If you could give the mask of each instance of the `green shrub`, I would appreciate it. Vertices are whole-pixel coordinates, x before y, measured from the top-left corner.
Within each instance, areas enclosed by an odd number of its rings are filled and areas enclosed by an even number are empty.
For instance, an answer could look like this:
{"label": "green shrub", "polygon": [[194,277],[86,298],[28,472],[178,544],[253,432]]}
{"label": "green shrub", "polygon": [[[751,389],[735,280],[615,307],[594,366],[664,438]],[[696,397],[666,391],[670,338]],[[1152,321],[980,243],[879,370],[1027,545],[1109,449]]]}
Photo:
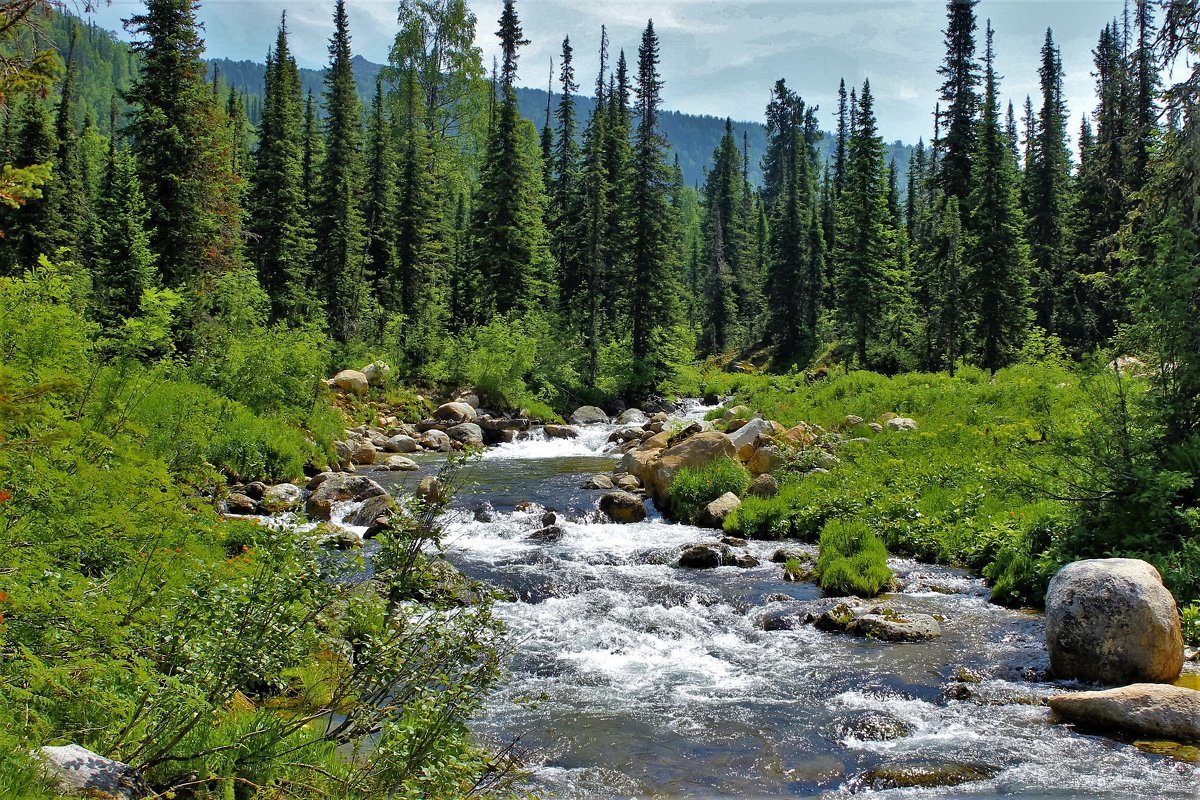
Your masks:
{"label": "green shrub", "polygon": [[829,594],[852,594],[864,597],[876,596],[887,587],[892,578],[892,572],[887,566],[887,548],[865,523],[843,520],[831,520],[821,531],[819,556],[815,568],[821,588]]}
{"label": "green shrub", "polygon": [[720,458],[707,465],[697,468],[683,468],[675,477],[669,491],[670,510],[674,517],[693,525],[708,504],[728,492],[741,496],[750,486],[752,478],[744,466],[731,458]]}

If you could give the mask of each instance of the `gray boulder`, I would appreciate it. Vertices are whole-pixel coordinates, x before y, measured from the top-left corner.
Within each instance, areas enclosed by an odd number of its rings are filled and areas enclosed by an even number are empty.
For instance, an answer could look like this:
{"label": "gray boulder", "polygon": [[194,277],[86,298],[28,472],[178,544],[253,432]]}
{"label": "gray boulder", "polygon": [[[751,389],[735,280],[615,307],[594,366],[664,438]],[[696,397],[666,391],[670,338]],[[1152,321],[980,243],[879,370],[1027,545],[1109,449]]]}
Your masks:
{"label": "gray boulder", "polygon": [[475,424],[470,422],[466,422],[454,426],[448,429],[446,433],[451,439],[460,443],[466,446],[477,447],[482,447],[484,443],[482,428]]}
{"label": "gray boulder", "polygon": [[270,513],[276,513],[284,511],[290,511],[300,507],[303,499],[303,494],[300,488],[292,484],[285,483],[269,487],[265,492],[261,503],[264,510]]}
{"label": "gray boulder", "polygon": [[721,528],[727,516],[742,503],[734,492],[727,492],[706,506],[700,517],[699,523],[701,527]]}
{"label": "gray boulder", "polygon": [[622,425],[645,425],[649,420],[646,414],[639,409],[634,408],[623,411],[617,418],[616,423]]}
{"label": "gray boulder", "polygon": [[760,498],[770,498],[776,496],[779,492],[779,485],[777,480],[770,474],[765,473],[759,475],[755,478],[748,491],[749,495]]}
{"label": "gray boulder", "polygon": [[357,465],[370,465],[374,463],[376,455],[376,450],[374,445],[367,439],[355,439],[348,442],[350,450],[350,462]]}
{"label": "gray boulder", "polygon": [[1183,662],[1183,646],[1179,616],[1171,593],[1163,586],[1160,575],[1150,563],[1135,559],[1089,559],[1068,564],[1051,579],[1046,597],[1046,637],[1052,671],[1056,676],[1113,685],[1142,682],[1171,682],[1179,676]]}
{"label": "gray boulder", "polygon": [[609,419],[608,415],[600,408],[593,406],[584,406],[577,409],[569,416],[567,421],[573,425],[580,425],[601,424],[608,423]]}
{"label": "gray boulder", "polygon": [[678,566],[685,568],[698,569],[710,569],[722,566],[732,566],[736,564],[736,557],[729,546],[718,544],[709,544],[705,543],[688,546],[679,554]]}
{"label": "gray boulder", "polygon": [[360,372],[364,375],[367,380],[369,385],[378,385],[382,384],[390,373],[391,369],[389,365],[381,360],[378,360],[364,367]]}
{"label": "gray boulder", "polygon": [[418,443],[414,438],[401,434],[388,437],[383,444],[383,448],[386,452],[393,453],[409,453],[416,452],[420,447]]}
{"label": "gray boulder", "polygon": [[918,613],[906,613],[902,615],[891,610],[878,608],[857,618],[847,629],[858,635],[889,642],[912,642],[932,639],[940,637],[942,632],[939,622],[930,615]]}
{"label": "gray boulder", "polygon": [[728,436],[737,451],[741,451],[743,447],[752,447],[759,436],[770,436],[773,432],[773,427],[769,421],[761,418],[755,418],[748,421]]}
{"label": "gray boulder", "polygon": [[371,527],[379,517],[389,517],[395,512],[395,503],[390,495],[385,494],[371,497],[364,501],[362,507],[347,519],[347,524],[360,527]]}
{"label": "gray boulder", "polygon": [[1060,718],[1088,727],[1122,732],[1139,737],[1168,739],[1177,741],[1200,742],[1200,691],[1178,686],[1148,683],[1139,683],[1114,689],[1058,695],[1047,698],[1051,708]]}
{"label": "gray boulder", "polygon": [[570,426],[550,424],[551,425],[545,425],[543,429],[545,434],[548,438],[565,439],[573,439],[578,437],[580,433]]}
{"label": "gray boulder", "polygon": [[434,415],[437,420],[455,423],[473,422],[477,416],[475,408],[467,403],[461,402],[452,402],[441,405],[437,409]]}
{"label": "gray boulder", "polygon": [[611,490],[614,486],[611,477],[602,474],[598,474],[590,477],[582,484],[580,488],[590,490]]}
{"label": "gray boulder", "polygon": [[128,764],[103,757],[77,744],[62,746],[44,746],[38,751],[47,775],[52,778],[64,795],[77,795],[104,800],[139,800],[156,796],[142,778],[139,772]]}
{"label": "gray boulder", "polygon": [[646,509],[643,500],[637,496],[624,491],[610,492],[603,496],[599,503],[600,510],[613,521],[622,524],[639,522],[646,518]]}
{"label": "gray boulder", "polygon": [[394,455],[388,457],[380,468],[387,471],[418,471],[419,465],[411,459],[398,455]]}
{"label": "gray boulder", "polygon": [[918,424],[914,419],[903,417],[899,417],[891,419],[886,423],[889,430],[896,431],[902,431],[915,430],[918,428]]}
{"label": "gray boulder", "polygon": [[420,443],[425,449],[440,452],[448,452],[451,448],[451,439],[445,432],[437,429],[430,429],[420,435]]}
{"label": "gray boulder", "polygon": [[225,502],[225,507],[226,513],[237,515],[252,515],[257,513],[258,509],[258,503],[252,498],[244,494],[238,493],[232,493],[227,498]]}
{"label": "gray boulder", "polygon": [[366,395],[369,390],[369,382],[367,376],[356,370],[343,370],[335,375],[330,381],[331,386],[344,392],[360,396]]}
{"label": "gray boulder", "polygon": [[361,501],[376,496],[386,494],[386,490],[374,481],[364,476],[338,473],[330,475],[310,495],[306,502],[306,511],[311,518],[329,520],[332,505],[337,502],[352,500]]}

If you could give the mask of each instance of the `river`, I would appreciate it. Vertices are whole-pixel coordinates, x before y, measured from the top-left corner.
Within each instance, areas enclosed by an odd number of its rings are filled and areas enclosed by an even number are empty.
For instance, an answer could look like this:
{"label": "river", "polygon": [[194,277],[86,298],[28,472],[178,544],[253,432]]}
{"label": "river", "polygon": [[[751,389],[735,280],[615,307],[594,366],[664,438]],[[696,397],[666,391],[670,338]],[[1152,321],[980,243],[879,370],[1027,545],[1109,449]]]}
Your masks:
{"label": "river", "polygon": [[[512,599],[497,606],[511,633],[511,675],[476,724],[479,733],[504,741],[519,737],[532,762],[532,789],[552,798],[883,797],[1196,798],[1200,773],[1194,765],[1143,753],[1132,746],[1051,723],[1048,709],[1037,701],[1060,687],[1044,678],[1047,663],[1042,617],[991,605],[983,582],[962,571],[896,559],[891,564],[906,586],[890,603],[898,609],[942,615],[944,636],[928,643],[891,644],[800,626],[791,630],[764,630],[763,618],[791,601],[819,598],[815,585],[784,582],[781,565],[769,562],[779,543],[749,542],[761,566],[698,571],[672,566],[683,545],[719,539],[719,532],[666,522],[651,508],[646,521],[627,525],[605,523],[594,509],[602,493],[578,488],[587,475],[611,472],[616,456],[608,452],[609,425],[588,427],[573,441],[533,437],[487,449],[443,520],[445,555],[464,572],[508,591]],[[888,789],[881,776],[897,766],[908,773],[949,768],[977,779],[950,788]],[[531,540],[546,508],[556,510],[564,535],[555,542]],[[436,470],[441,460],[429,457],[419,473],[372,475],[386,484],[405,486]],[[683,416],[698,420],[707,409],[693,404]]]}

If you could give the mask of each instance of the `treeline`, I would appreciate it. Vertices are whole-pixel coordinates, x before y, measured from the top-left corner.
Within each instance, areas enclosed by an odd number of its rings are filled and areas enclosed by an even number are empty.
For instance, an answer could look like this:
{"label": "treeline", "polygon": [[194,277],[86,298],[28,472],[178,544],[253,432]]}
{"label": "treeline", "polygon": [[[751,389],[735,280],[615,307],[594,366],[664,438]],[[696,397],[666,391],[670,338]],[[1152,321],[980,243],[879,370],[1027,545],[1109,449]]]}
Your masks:
{"label": "treeline", "polygon": [[1014,362],[1025,344],[1054,338],[1077,357],[1107,346],[1131,314],[1121,273],[1128,275],[1135,250],[1122,249],[1122,234],[1143,226],[1138,210],[1152,167],[1150,154],[1162,135],[1151,4],[1138,2],[1133,17],[1104,28],[1095,52],[1099,107],[1079,123],[1079,164],[1073,164],[1067,142],[1068,112],[1063,97],[1061,56],[1048,29],[1038,65],[1041,94],[1027,99],[1019,122],[1011,102],[1003,108],[989,22],[981,55],[976,44],[975,2],[950,2],[943,79],[932,144],[918,143],[903,177],[887,159],[877,129],[870,83],[840,91],[832,159],[821,160],[813,111],[780,80],[767,111],[768,140],[761,191],[751,188],[744,158],[730,134],[717,150],[704,194],[702,245],[689,272],[693,293],[703,298],[700,342],[709,354],[770,345],[780,362],[806,364],[816,358],[886,372],[952,370],[962,358],[993,371]]}

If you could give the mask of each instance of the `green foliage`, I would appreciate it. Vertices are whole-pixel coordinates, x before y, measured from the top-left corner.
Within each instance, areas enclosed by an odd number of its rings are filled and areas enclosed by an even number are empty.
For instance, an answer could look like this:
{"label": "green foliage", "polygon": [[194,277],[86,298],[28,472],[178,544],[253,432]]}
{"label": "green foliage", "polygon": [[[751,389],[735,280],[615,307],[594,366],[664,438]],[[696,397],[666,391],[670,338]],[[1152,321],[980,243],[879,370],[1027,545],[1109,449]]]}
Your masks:
{"label": "green foliage", "polygon": [[819,555],[815,567],[819,585],[826,593],[837,595],[852,594],[864,597],[875,597],[888,586],[892,578],[892,572],[887,566],[887,548],[865,523],[843,520],[830,520],[821,530]]}
{"label": "green foliage", "polygon": [[1200,604],[1194,603],[1180,609],[1182,633],[1185,643],[1193,647],[1200,646]]}
{"label": "green foliage", "polygon": [[747,469],[734,459],[720,458],[699,468],[684,467],[675,477],[669,491],[670,508],[674,517],[693,525],[709,503],[730,491],[740,497],[750,486],[752,479]]}

